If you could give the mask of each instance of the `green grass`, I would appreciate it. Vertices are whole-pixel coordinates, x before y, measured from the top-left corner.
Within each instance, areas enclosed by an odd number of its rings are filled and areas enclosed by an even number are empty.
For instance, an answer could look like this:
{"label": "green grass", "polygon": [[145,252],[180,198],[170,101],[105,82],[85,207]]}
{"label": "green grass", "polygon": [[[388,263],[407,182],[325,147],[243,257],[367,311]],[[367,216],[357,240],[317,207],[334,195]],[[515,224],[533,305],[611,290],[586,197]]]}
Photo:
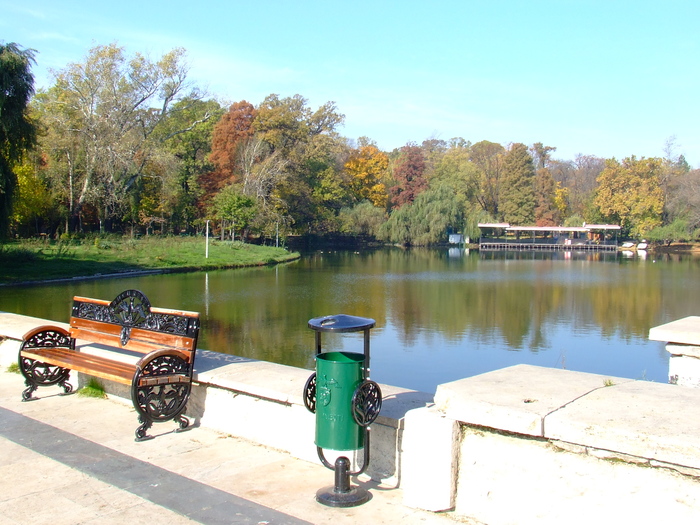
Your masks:
{"label": "green grass", "polygon": [[192,271],[274,264],[298,258],[298,254],[289,252],[285,249],[230,241],[209,240],[209,257],[205,258],[205,239],[201,237],[165,237],[153,236],[148,238],[134,239],[116,236],[98,236],[90,238],[56,241],[42,240],[28,240],[0,245],[0,284],[9,284],[66,278],[95,276],[147,270]]}
{"label": "green grass", "polygon": [[95,378],[91,378],[86,385],[85,385],[77,391],[77,394],[84,397],[99,398],[106,398],[107,396],[102,385]]}
{"label": "green grass", "polygon": [[8,366],[6,371],[9,373],[13,373],[20,374],[20,369],[18,363],[14,362]]}

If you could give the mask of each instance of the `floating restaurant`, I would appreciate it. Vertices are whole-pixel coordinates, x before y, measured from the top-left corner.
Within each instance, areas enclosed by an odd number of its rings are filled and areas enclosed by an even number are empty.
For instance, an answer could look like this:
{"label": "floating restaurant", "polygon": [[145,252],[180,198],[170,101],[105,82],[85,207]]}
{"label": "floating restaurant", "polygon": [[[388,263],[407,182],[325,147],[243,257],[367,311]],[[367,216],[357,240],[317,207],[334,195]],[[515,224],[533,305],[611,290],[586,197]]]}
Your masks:
{"label": "floating restaurant", "polygon": [[493,251],[514,250],[525,251],[529,250],[544,251],[616,251],[618,247],[618,233],[622,227],[618,225],[611,225],[585,224],[581,227],[566,227],[512,226],[507,223],[478,223],[481,233],[479,241],[479,250]]}

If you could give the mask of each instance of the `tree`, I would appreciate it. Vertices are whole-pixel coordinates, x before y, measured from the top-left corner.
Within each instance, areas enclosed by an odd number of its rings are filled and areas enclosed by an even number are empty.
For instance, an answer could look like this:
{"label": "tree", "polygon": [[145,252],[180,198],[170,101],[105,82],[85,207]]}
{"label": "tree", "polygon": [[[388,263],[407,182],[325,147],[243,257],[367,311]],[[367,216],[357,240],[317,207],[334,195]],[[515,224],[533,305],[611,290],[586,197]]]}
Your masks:
{"label": "tree", "polygon": [[26,160],[15,167],[18,182],[13,207],[13,213],[11,217],[11,230],[23,234],[37,234],[42,231],[42,227],[51,226],[45,222],[53,209],[53,200],[47,187],[39,175],[42,163],[40,158],[37,162],[39,168]]}
{"label": "tree", "polygon": [[35,51],[30,49],[21,49],[16,43],[9,43],[5,45],[0,44],[0,240],[7,235],[14,196],[17,185],[17,178],[14,169],[26,151],[35,145],[36,129],[28,114],[29,101],[34,93],[34,78],[30,68],[34,58]]}
{"label": "tree", "polygon": [[138,53],[128,58],[123,48],[112,44],[92,48],[84,62],[70,64],[56,74],[56,84],[37,99],[37,107],[50,132],[44,140],[45,147],[55,162],[54,173],[63,184],[74,229],[78,227],[83,206],[92,205],[102,221],[121,218],[129,207],[130,198],[137,187],[136,183],[141,176],[167,168],[170,162],[162,147],[165,142],[212,116],[206,112],[198,121],[184,123],[185,128],[159,133],[166,119],[174,113],[187,108],[176,103],[186,98],[194,102],[202,96],[188,83],[184,49],[175,49],[154,63]]}
{"label": "tree", "polygon": [[307,107],[307,101],[299,95],[282,99],[272,93],[259,105],[253,125],[255,137],[267,143],[270,149],[268,158],[276,158],[284,163],[285,175],[275,189],[277,197],[289,219],[288,224],[294,223],[298,231],[325,231],[333,227],[338,211],[350,202],[347,181],[343,179],[343,162],[348,148],[335,130],[343,123],[344,116],[338,112],[334,102],[328,102],[314,111]]}
{"label": "tree", "polygon": [[535,173],[532,159],[525,144],[517,143],[512,145],[503,159],[503,177],[499,201],[503,220],[512,224],[521,225],[532,225],[535,220],[535,192],[534,187]]}
{"label": "tree", "polygon": [[533,160],[535,167],[537,170],[546,168],[549,162],[552,152],[556,151],[556,147],[544,146],[543,143],[539,142],[534,144],[533,144],[530,150]]}
{"label": "tree", "polygon": [[214,197],[213,203],[216,216],[222,220],[222,240],[223,238],[224,226],[223,221],[227,221],[231,223],[231,239],[234,240],[236,229],[241,230],[245,230],[248,226],[255,213],[255,200],[240,193],[240,188],[235,185],[229,185]]}
{"label": "tree", "polygon": [[597,186],[597,178],[605,166],[605,159],[588,155],[578,154],[573,161],[563,161],[553,160],[548,162],[548,167],[554,179],[555,183],[559,183],[559,187],[566,192],[568,207],[567,214],[585,215],[592,199]]}
{"label": "tree", "polygon": [[375,206],[369,201],[364,201],[351,208],[342,208],[339,214],[340,226],[340,232],[355,235],[368,235],[377,236],[381,226],[386,220],[385,211]]}
{"label": "tree", "polygon": [[562,204],[562,195],[556,191],[556,185],[550,171],[546,168],[541,168],[537,170],[535,180],[535,197],[536,201],[535,208],[535,224],[542,227],[547,226],[554,226],[558,225],[560,221],[559,208]]}
{"label": "tree", "polygon": [[614,159],[607,160],[605,168],[598,177],[598,188],[593,202],[608,221],[617,223],[634,237],[643,237],[648,232],[662,224],[661,216],[664,208],[663,193],[660,183],[660,176],[663,164],[660,158],[637,159],[633,156],[623,160],[621,163]]}
{"label": "tree", "polygon": [[350,186],[358,202],[367,199],[376,207],[383,208],[387,205],[388,196],[384,182],[387,175],[389,163],[388,157],[375,146],[369,145],[352,151],[344,167],[350,176]]}
{"label": "tree", "polygon": [[[161,187],[170,189],[167,196],[170,219],[174,227],[187,231],[193,226],[195,221],[202,216],[201,211],[207,205],[200,203],[209,188],[202,187],[200,182],[205,175],[212,172],[213,168],[209,158],[212,142],[212,134],[217,121],[216,117],[224,112],[216,100],[191,100],[186,98],[174,104],[173,111],[164,122],[159,132],[171,138],[163,142],[163,147],[173,156],[175,166],[172,174],[166,172],[164,180],[169,182]],[[208,114],[212,118],[205,118]]]}
{"label": "tree", "polygon": [[413,202],[416,197],[429,186],[428,185],[424,175],[425,169],[425,158],[422,149],[413,143],[409,143],[400,149],[401,153],[394,167],[393,173],[393,177],[397,184],[390,189],[391,197],[394,209],[400,208],[406,204]]}
{"label": "tree", "polygon": [[479,168],[481,181],[478,200],[484,210],[491,216],[495,218],[499,216],[500,192],[501,188],[502,162],[505,149],[499,144],[487,141],[481,141],[471,146],[470,151],[470,160]]}
{"label": "tree", "polygon": [[223,181],[235,182],[241,149],[245,146],[246,140],[254,135],[253,125],[256,115],[256,111],[253,105],[244,100],[232,105],[227,113],[223,115],[214,128],[212,138],[210,160],[216,167],[218,180]]}

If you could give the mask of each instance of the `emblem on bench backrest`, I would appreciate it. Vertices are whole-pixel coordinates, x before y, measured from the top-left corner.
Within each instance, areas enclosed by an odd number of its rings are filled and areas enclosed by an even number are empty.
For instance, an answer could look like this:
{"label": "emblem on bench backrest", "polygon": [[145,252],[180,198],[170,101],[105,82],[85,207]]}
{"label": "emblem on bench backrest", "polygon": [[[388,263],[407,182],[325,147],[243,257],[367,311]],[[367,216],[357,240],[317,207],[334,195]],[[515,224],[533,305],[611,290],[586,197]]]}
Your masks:
{"label": "emblem on bench backrest", "polygon": [[128,343],[130,336],[131,328],[143,324],[151,314],[150,310],[151,306],[147,297],[141,292],[137,290],[126,290],[117,296],[110,304],[110,308],[115,317],[119,320],[122,326],[121,335],[121,341],[122,347]]}

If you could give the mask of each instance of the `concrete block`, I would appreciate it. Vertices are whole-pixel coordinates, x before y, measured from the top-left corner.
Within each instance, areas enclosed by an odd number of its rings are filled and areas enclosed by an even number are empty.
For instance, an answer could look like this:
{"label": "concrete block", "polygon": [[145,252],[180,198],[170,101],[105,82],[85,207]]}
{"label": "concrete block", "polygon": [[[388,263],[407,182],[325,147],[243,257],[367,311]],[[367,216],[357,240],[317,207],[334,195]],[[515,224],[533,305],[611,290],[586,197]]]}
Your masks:
{"label": "concrete block", "polygon": [[696,468],[700,468],[700,450],[697,445],[700,434],[700,390],[642,381],[631,381],[596,390],[574,401],[546,418],[545,423],[545,436],[549,438],[658,461]]}
{"label": "concrete block", "polygon": [[[477,376],[439,385],[435,397],[435,405],[451,419],[475,425],[540,437],[544,435],[543,422],[546,416],[580,397],[605,386],[605,377],[600,375],[526,365],[517,365]],[[631,380],[615,378],[614,383],[620,383]]]}
{"label": "concrete block", "polygon": [[671,343],[676,343],[700,346],[700,316],[690,316],[685,318],[673,321],[656,327],[652,327],[649,332],[649,339],[655,341],[661,341]]}
{"label": "concrete block", "polygon": [[685,356],[697,358],[700,358],[700,346],[691,345],[675,344],[667,344],[665,348],[671,355],[671,357],[680,356]]}
{"label": "concrete block", "polygon": [[409,411],[405,416],[403,436],[401,446],[401,486],[404,492],[404,504],[410,507],[433,511],[442,511],[452,509],[455,501],[460,430],[457,422],[430,408],[420,408]]}
{"label": "concrete block", "polygon": [[[700,388],[700,359],[694,356],[682,355],[671,355],[669,362],[669,381],[673,384],[680,386],[695,388]],[[696,347],[684,347],[687,348],[698,348]]]}
{"label": "concrete block", "polygon": [[546,440],[488,432],[478,429],[466,428],[461,448],[459,480],[455,509],[457,517],[475,518],[490,525],[533,523],[544,525],[607,523],[695,523],[700,509],[700,483],[696,480],[665,469],[646,468],[618,461],[612,461],[555,449]]}

